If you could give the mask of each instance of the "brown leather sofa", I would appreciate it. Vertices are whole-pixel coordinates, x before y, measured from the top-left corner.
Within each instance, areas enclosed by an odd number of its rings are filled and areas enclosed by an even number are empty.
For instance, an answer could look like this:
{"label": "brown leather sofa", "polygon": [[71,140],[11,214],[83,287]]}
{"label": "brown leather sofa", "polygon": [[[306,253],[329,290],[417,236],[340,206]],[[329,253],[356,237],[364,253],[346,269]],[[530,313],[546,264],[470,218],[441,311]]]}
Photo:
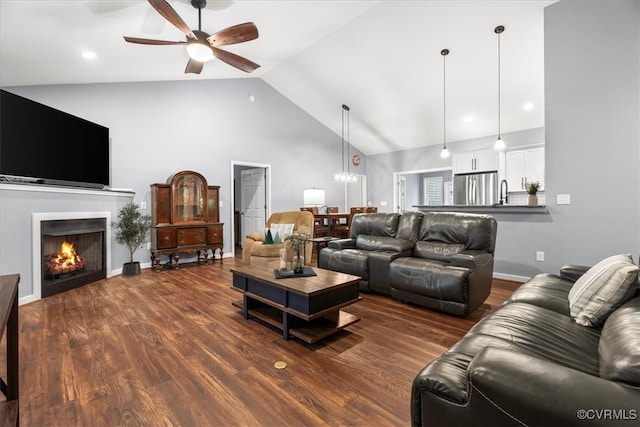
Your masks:
{"label": "brown leather sofa", "polygon": [[445,353],[425,367],[414,379],[411,396],[411,421],[413,426],[584,426],[598,425],[611,426],[638,425],[640,414],[640,292],[610,314],[601,327],[588,327],[580,325],[571,318],[568,295],[575,281],[587,268],[572,266],[561,270],[560,275],[546,274],[537,275],[517,289],[500,307],[472,327],[461,340]]}
{"label": "brown leather sofa", "polygon": [[[242,252],[244,264],[253,265],[259,265],[270,264],[279,261],[280,254],[280,250],[283,246],[283,243],[275,244],[264,244],[265,235],[263,231],[262,233],[248,233],[245,239]],[[265,229],[269,228],[274,224],[294,224],[293,232],[304,234],[311,237],[314,232],[314,216],[311,212],[305,211],[284,211],[273,213],[266,222]],[[305,264],[310,265],[313,247],[311,242],[307,242]]]}
{"label": "brown leather sofa", "polygon": [[389,213],[355,214],[353,218],[350,238],[330,242],[328,246],[320,251],[319,267],[361,276],[360,287],[361,291],[374,292],[391,296],[399,300],[460,316],[466,316],[482,304],[490,293],[497,226],[495,219],[488,215],[434,212],[408,212],[403,214]]}

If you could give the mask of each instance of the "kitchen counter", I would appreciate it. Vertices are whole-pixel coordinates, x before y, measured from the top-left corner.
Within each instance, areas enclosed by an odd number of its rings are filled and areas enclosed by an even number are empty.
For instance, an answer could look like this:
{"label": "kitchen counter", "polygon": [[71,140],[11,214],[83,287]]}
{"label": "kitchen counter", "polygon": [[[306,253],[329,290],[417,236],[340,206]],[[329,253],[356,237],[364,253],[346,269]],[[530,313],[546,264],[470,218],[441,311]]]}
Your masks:
{"label": "kitchen counter", "polygon": [[468,212],[472,213],[507,214],[548,214],[548,211],[545,205],[530,206],[526,205],[502,205],[480,206],[457,205],[441,206],[413,205],[413,207],[425,212]]}

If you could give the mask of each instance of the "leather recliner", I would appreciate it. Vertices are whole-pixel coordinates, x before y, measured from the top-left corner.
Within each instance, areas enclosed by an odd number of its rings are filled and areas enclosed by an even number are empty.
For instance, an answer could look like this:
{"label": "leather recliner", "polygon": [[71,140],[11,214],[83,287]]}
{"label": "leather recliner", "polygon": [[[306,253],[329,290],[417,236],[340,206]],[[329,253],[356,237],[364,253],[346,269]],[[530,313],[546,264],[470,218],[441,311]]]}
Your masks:
{"label": "leather recliner", "polygon": [[481,305],[490,294],[492,281],[497,228],[497,221],[489,215],[442,212],[429,212],[424,214],[413,253],[409,256],[398,257],[391,263],[390,274],[391,296],[399,300],[460,316],[467,316]]}
{"label": "leather recliner", "polygon": [[[242,252],[244,264],[253,265],[260,265],[271,264],[279,261],[280,254],[280,250],[283,246],[283,243],[273,244],[264,244],[265,233],[248,233],[245,239]],[[274,224],[294,224],[293,233],[299,233],[312,237],[314,232],[314,216],[311,212],[305,211],[284,211],[282,212],[274,212],[269,218],[266,224],[265,228],[269,228]],[[313,246],[311,242],[306,242],[306,253],[305,264],[310,266]]]}
{"label": "leather recliner", "polygon": [[335,271],[361,276],[360,290],[390,295],[389,268],[392,261],[398,257],[411,255],[417,236],[422,216],[422,212],[410,212],[401,215],[396,213],[376,213],[354,214],[350,229],[350,239],[343,239],[330,242],[328,246],[320,251],[319,258],[319,267]]}

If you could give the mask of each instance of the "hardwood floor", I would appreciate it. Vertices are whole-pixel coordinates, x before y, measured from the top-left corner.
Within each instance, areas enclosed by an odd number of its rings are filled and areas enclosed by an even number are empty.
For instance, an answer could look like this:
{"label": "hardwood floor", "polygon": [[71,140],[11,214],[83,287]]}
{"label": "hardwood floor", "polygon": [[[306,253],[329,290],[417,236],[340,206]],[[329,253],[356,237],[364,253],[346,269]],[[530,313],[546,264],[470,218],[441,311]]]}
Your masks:
{"label": "hardwood floor", "polygon": [[[363,319],[341,333],[311,346],[298,340],[284,341],[279,331],[255,320],[244,320],[238,309],[231,304],[240,294],[230,288],[231,276],[229,270],[238,260],[226,258],[223,264],[189,267],[157,273],[147,269],[138,277],[113,277],[20,307],[20,423],[24,426],[180,425],[185,426],[365,425],[387,426],[410,425],[409,402],[412,379],[423,367],[453,344],[484,315],[496,307],[517,287],[517,283],[495,280],[489,300],[468,318],[462,319],[397,302],[388,297],[363,293],[363,301],[350,307],[350,311]],[[0,374],[4,375],[4,346],[0,355]],[[285,361],[288,366],[282,370],[273,368],[276,361]]]}

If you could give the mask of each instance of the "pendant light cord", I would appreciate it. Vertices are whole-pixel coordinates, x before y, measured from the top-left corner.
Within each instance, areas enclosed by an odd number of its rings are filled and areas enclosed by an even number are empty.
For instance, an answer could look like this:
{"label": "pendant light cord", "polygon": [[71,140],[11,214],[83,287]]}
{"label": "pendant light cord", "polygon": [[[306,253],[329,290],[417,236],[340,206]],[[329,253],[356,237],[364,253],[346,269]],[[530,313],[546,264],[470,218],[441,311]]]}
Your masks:
{"label": "pendant light cord", "polygon": [[446,148],[446,139],[447,141],[446,134],[446,55],[448,54],[448,50],[444,50],[443,57],[443,138],[444,148]]}
{"label": "pendant light cord", "polygon": [[350,173],[350,146],[349,142],[350,138],[350,111],[347,107],[347,137],[346,141],[347,151],[347,157],[346,161],[347,167],[347,173],[351,174]]}
{"label": "pendant light cord", "polygon": [[501,137],[501,52],[500,39],[500,35],[505,28],[499,29],[502,27],[497,27],[496,32],[498,35],[498,74],[497,72],[498,80],[498,139],[502,138]]}
{"label": "pendant light cord", "polygon": [[345,119],[345,113],[344,106],[343,104],[342,117],[342,139],[341,160],[341,168],[344,175],[345,169],[344,164],[345,164],[344,160],[345,158],[344,153],[344,149],[345,141],[344,137],[345,123],[344,125]]}
{"label": "pendant light cord", "polygon": [[[346,140],[347,152],[347,157],[350,154],[349,145],[350,118],[349,116],[350,108],[346,104],[342,104],[342,171],[344,175],[345,169],[345,111],[347,116],[347,136]],[[350,167],[347,159],[347,172],[350,173]]]}
{"label": "pendant light cord", "polygon": [[500,126],[500,110],[501,112],[500,105],[500,53],[500,33],[498,33],[498,138],[500,138],[501,137],[500,132],[501,127]]}

